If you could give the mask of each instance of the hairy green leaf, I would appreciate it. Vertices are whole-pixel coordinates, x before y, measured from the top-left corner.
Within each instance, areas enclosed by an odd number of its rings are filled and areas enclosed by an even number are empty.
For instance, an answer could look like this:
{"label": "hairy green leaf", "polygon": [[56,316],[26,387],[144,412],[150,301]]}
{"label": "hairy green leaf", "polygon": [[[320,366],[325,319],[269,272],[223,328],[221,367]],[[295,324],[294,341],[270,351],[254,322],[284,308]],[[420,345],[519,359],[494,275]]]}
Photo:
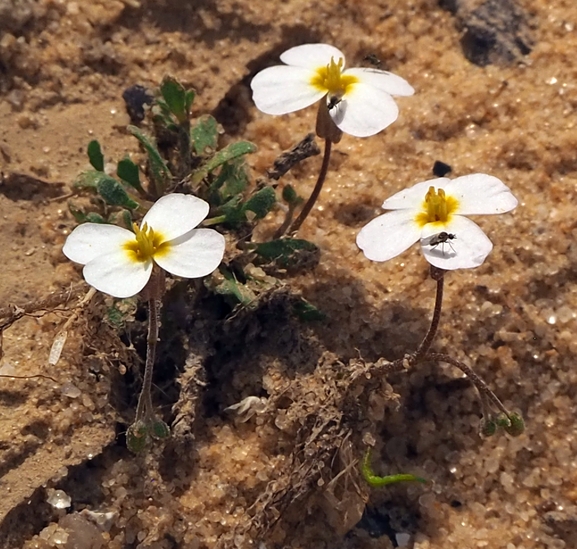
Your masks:
{"label": "hairy green leaf", "polygon": [[230,145],[219,151],[202,165],[192,176],[191,181],[193,185],[199,183],[210,173],[227,162],[239,157],[256,151],[256,146],[250,142],[242,141]]}
{"label": "hairy green leaf", "polygon": [[107,204],[115,206],[121,206],[130,209],[138,208],[139,204],[131,198],[121,184],[113,178],[102,173],[102,177],[96,182],[96,189],[99,195],[100,194]]}
{"label": "hairy green leaf", "polygon": [[245,285],[237,281],[233,274],[229,271],[223,268],[223,273],[225,278],[219,285],[214,288],[217,293],[226,297],[232,306],[239,304],[244,306],[248,306],[255,301],[256,297],[254,293]]}
{"label": "hairy green leaf", "polygon": [[209,191],[210,202],[217,206],[227,201],[231,198],[244,192],[247,188],[249,184],[249,179],[244,158],[240,157],[224,164],[221,169],[221,171],[210,186]]}
{"label": "hairy green leaf", "polygon": [[315,244],[303,239],[283,238],[257,244],[254,251],[263,258],[269,261],[275,261],[281,259],[288,262],[295,253],[300,251],[311,252],[315,252],[319,249]]}
{"label": "hairy green leaf", "polygon": [[265,217],[269,211],[273,208],[276,203],[276,195],[275,190],[271,187],[264,187],[252,195],[247,201],[244,206],[244,211],[250,211],[256,214],[256,219],[261,219]]}
{"label": "hairy green leaf", "polygon": [[160,88],[160,92],[169,110],[181,124],[188,120],[190,107],[194,98],[194,93],[192,90],[186,91],[184,87],[175,79],[171,77],[165,77],[162,82]]}
{"label": "hairy green leaf", "polygon": [[191,129],[191,139],[196,154],[200,156],[206,155],[207,153],[216,150],[218,139],[218,125],[216,119],[210,115],[204,115],[199,118],[197,122]]}
{"label": "hairy green leaf", "polygon": [[137,127],[129,125],[128,129],[139,141],[147,153],[152,176],[157,193],[160,197],[171,176],[170,172],[167,165],[162,158],[153,141],[143,134]]}
{"label": "hairy green leaf", "polygon": [[302,320],[307,321],[317,321],[324,320],[327,316],[309,302],[302,298],[301,299],[293,304],[293,310],[296,315]]}

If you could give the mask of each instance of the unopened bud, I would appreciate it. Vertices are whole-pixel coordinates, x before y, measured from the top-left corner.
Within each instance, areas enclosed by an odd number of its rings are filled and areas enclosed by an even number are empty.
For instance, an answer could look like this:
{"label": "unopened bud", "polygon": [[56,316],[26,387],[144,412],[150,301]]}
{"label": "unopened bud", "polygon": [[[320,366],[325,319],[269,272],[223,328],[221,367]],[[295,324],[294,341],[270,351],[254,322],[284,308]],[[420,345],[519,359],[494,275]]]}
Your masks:
{"label": "unopened bud", "polygon": [[480,428],[480,432],[481,436],[485,437],[489,437],[493,436],[496,432],[497,426],[496,422],[491,418],[483,418],[481,422]]}
{"label": "unopened bud", "polygon": [[146,446],[148,438],[148,426],[142,421],[137,421],[128,428],[126,437],[128,449],[134,453],[138,454],[144,450]]}
{"label": "unopened bud", "polygon": [[159,418],[155,417],[153,421],[149,423],[150,429],[150,435],[157,439],[162,439],[170,437],[170,429],[166,423]]}
{"label": "unopened bud", "polygon": [[318,137],[325,139],[333,143],[337,143],[341,140],[343,132],[337,127],[330,114],[328,106],[325,97],[319,103],[319,108],[317,113],[316,128],[316,133]]}
{"label": "unopened bud", "polygon": [[298,204],[298,202],[302,200],[298,195],[294,189],[289,183],[283,187],[282,193],[282,199],[290,205],[294,205]]}
{"label": "unopened bud", "polygon": [[510,425],[504,427],[505,431],[510,435],[514,437],[520,436],[524,432],[525,428],[525,424],[523,418],[519,413],[514,412],[509,414]]}

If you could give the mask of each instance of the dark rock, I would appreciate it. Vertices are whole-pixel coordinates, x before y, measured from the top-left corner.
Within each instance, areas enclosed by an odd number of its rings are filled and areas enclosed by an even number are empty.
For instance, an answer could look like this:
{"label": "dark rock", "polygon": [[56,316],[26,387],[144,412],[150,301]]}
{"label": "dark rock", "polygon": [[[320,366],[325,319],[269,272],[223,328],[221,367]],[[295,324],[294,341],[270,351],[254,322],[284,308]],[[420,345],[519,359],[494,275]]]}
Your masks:
{"label": "dark rock", "polygon": [[491,64],[508,65],[517,62],[530,52],[533,42],[531,38],[527,14],[512,0],[486,0],[479,4],[478,0],[439,0],[440,6],[456,15],[458,25],[464,32],[461,43],[465,57],[473,63],[480,66]]}
{"label": "dark rock", "polygon": [[566,542],[568,547],[577,547],[577,508],[573,506],[569,506],[561,511],[552,511],[545,514],[543,518],[545,523],[556,537],[560,538]]}
{"label": "dark rock", "polygon": [[434,163],[432,171],[433,173],[436,177],[444,177],[452,171],[452,167],[449,165],[441,161],[438,160]]}
{"label": "dark rock", "polygon": [[145,115],[144,105],[151,105],[154,99],[152,93],[142,86],[137,84],[130,87],[124,90],[122,97],[124,99],[127,111],[133,124],[138,124],[144,119]]}

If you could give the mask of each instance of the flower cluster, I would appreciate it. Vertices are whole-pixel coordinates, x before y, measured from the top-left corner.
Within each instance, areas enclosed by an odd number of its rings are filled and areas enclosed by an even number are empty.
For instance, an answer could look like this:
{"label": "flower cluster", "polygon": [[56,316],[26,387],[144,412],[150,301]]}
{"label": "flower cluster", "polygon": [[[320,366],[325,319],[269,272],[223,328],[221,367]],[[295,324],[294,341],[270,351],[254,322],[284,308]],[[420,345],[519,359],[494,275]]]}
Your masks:
{"label": "flower cluster", "polygon": [[[171,194],[159,199],[146,214],[139,226],[134,223],[133,232],[115,225],[86,223],[76,228],[67,239],[63,251],[68,258],[84,266],[83,273],[86,281],[97,289],[119,298],[136,295],[143,290],[150,278],[155,264],[170,273],[187,278],[203,277],[215,270],[223,259],[225,238],[214,230],[196,228],[209,212],[209,204],[191,195]],[[391,211],[372,220],[358,234],[357,243],[367,258],[376,261],[385,261],[396,256],[418,241],[426,258],[432,265],[446,270],[475,267],[483,263],[493,245],[479,227],[464,216],[479,214],[495,214],[510,211],[517,205],[517,200],[499,179],[485,174],[473,174],[452,180],[441,178],[421,183],[394,195],[383,203],[383,208]],[[345,58],[341,50],[326,44],[308,44],[291,48],[280,55],[284,65],[267,68],[256,75],[251,83],[255,103],[262,112],[278,115],[296,111],[319,101],[338,130],[360,137],[374,135],[396,120],[399,110],[392,96],[410,96],[415,91],[404,79],[388,72],[371,68],[345,68]],[[315,200],[325,175],[319,177]],[[311,200],[304,219],[315,201]],[[330,146],[325,151],[327,165]]]}
{"label": "flower cluster", "polygon": [[115,225],[92,223],[85,223],[75,228],[67,239],[63,249],[64,254],[73,261],[84,265],[83,274],[87,282],[97,289],[114,297],[124,298],[136,295],[143,289],[149,280],[155,263],[169,273],[186,278],[198,278],[208,275],[218,267],[224,255],[225,241],[221,234],[211,229],[196,228],[199,223],[204,220],[209,211],[209,204],[194,196],[174,193],[160,198],[147,213],[139,226],[135,224],[133,232]]}

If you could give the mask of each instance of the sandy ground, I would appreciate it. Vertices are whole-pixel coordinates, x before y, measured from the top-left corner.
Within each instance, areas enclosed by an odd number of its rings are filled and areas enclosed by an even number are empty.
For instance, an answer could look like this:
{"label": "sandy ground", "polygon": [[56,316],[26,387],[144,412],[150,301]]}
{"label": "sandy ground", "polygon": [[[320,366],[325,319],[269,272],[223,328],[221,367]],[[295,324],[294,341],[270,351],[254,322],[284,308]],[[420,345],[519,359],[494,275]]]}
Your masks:
{"label": "sandy ground", "polygon": [[[577,301],[576,193],[577,7],[573,0],[520,0],[519,7],[528,20],[529,54],[513,40],[507,61],[478,66],[466,59],[460,44],[463,20],[431,1],[305,1],[2,0],[0,4],[0,247],[4,254],[0,290],[3,336],[0,375],[42,375],[54,378],[0,378],[0,548],[159,548],[267,547],[411,548],[569,549],[577,547],[577,483],[575,418]],[[415,86],[416,95],[398,100],[401,116],[388,130],[366,140],[345,136],[335,148],[325,189],[300,234],[322,248],[321,263],[313,270],[284,278],[287,291],[304,296],[327,315],[325,321],[302,325],[274,302],[224,328],[206,301],[178,325],[185,337],[177,341],[165,333],[168,370],[157,380],[157,403],[169,420],[175,401],[182,420],[174,440],[139,458],[127,452],[122,435],[133,415],[142,357],[143,316],[136,315],[122,333],[102,321],[109,303],[100,297],[79,314],[57,366],[47,363],[51,343],[88,287],[80,285],[79,270],[61,255],[61,246],[74,224],[65,197],[79,172],[88,167],[84,150],[90,139],[98,138],[110,163],[128,154],[141,159],[136,141],[128,135],[122,91],[133,83],[154,87],[169,73],[198,91],[193,114],[213,113],[231,140],[248,139],[259,147],[249,160],[255,178],[314,127],[314,108],[278,118],[259,113],[251,102],[249,80],[291,45],[325,41],[342,49],[353,67],[370,54]],[[478,436],[480,408],[475,391],[456,369],[432,363],[360,385],[354,407],[341,382],[364,361],[399,358],[416,347],[426,331],[435,289],[417,247],[384,265],[368,262],[355,246],[355,236],[389,194],[430,177],[436,159],[451,164],[453,177],[481,171],[501,178],[521,201],[513,214],[477,220],[496,246],[481,268],[448,274],[441,330],[434,347],[473,365],[508,407],[523,411],[528,429],[521,438]],[[378,472],[414,472],[430,482],[369,490],[355,474],[364,435],[375,438],[374,467]],[[270,397],[268,409],[243,424],[222,410],[250,395]],[[306,196],[312,188],[321,159],[312,157],[284,178]],[[268,217],[262,235],[281,221],[280,211]],[[219,336],[205,336],[217,324]]]}

